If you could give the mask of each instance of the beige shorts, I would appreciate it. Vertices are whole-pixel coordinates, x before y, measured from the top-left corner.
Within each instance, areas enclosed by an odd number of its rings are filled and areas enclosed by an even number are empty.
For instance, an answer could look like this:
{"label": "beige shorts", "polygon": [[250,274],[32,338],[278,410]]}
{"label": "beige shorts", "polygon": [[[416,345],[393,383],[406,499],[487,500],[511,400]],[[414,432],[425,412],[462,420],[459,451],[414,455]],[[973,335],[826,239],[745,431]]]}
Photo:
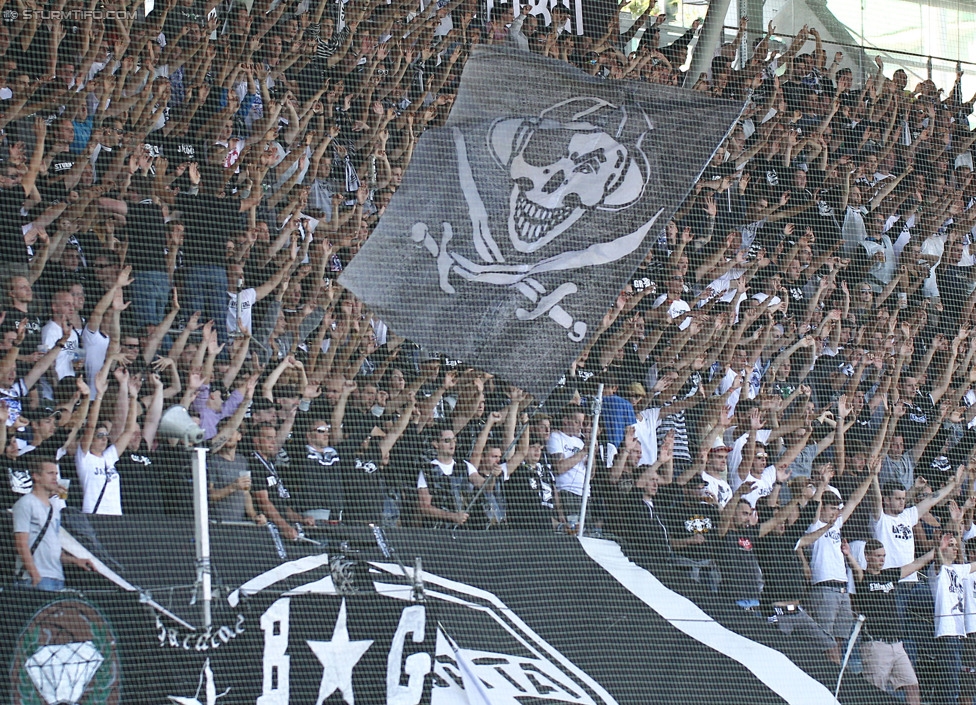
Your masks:
{"label": "beige shorts", "polygon": [[892,644],[880,641],[866,641],[861,644],[862,672],[864,677],[876,687],[883,691],[890,687],[896,690],[906,686],[918,684],[917,676],[901,642]]}

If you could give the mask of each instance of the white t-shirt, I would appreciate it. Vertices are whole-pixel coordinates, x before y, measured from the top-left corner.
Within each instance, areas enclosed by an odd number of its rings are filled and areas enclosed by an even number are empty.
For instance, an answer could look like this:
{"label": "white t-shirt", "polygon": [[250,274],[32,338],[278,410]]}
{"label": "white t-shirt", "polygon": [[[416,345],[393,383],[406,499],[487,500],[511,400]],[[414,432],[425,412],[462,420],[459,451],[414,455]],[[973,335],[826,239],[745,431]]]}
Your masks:
{"label": "white t-shirt", "polygon": [[[919,522],[919,515],[916,507],[909,507],[897,516],[882,514],[881,518],[874,524],[874,537],[884,545],[886,552],[886,557],[883,568],[899,568],[910,563],[915,560],[915,544],[913,527]],[[900,580],[902,582],[918,582],[917,572]]]}
{"label": "white t-shirt", "polygon": [[[783,301],[779,296],[773,295],[766,308],[767,311],[774,312],[778,311]],[[770,295],[763,292],[756,292],[751,298],[759,302],[760,306],[770,298]]]}
{"label": "white t-shirt", "polygon": [[[435,458],[430,464],[437,467],[447,476],[452,476],[458,463],[457,459],[453,461],[448,465],[441,462]],[[428,485],[424,474],[422,471],[418,474],[417,489],[427,489]],[[469,461],[462,461],[467,468],[468,478],[473,474],[477,473],[477,469]]]}
{"label": "white t-shirt", "polygon": [[82,332],[81,343],[86,352],[85,365],[86,380],[90,387],[92,401],[98,392],[95,387],[94,380],[104,363],[110,341],[109,337],[98,331],[92,331],[86,326]]}
{"label": "white t-shirt", "polygon": [[965,582],[971,571],[969,564],[955,564],[943,566],[939,570],[933,583],[932,588],[935,604],[934,617],[936,638],[946,636],[963,636],[967,635],[965,613]]}
{"label": "white t-shirt", "polygon": [[[667,312],[668,318],[672,321],[680,317],[691,310],[690,305],[684,300],[679,298],[671,302],[668,307]],[[656,299],[652,305],[653,308],[657,308],[666,303],[668,298],[667,294],[662,294]],[[691,317],[686,317],[678,324],[679,330],[685,330],[691,323]]]}
{"label": "white t-shirt", "polygon": [[[115,467],[119,457],[116,447],[112,445],[106,449],[101,457],[96,456],[91,453],[85,453],[79,448],[76,454],[76,469],[83,488],[83,513],[92,513],[98,502],[97,515],[122,516],[120,477]],[[104,486],[105,491],[100,502],[98,500]]]}
{"label": "white t-shirt", "polygon": [[[755,399],[758,395],[765,371],[758,362],[747,370],[743,369],[739,371],[729,368],[726,372],[716,391],[716,396],[726,393],[733,385],[740,372],[747,372],[742,387],[730,393],[727,402],[728,413],[731,418],[740,399]],[[746,393],[746,397],[742,397],[743,389]]]}
{"label": "white t-shirt", "polygon": [[[573,437],[555,429],[550,435],[547,445],[547,452],[555,459],[564,459],[572,456],[584,448],[584,443],[581,438]],[[558,490],[582,496],[584,489],[586,458],[582,457],[580,461],[565,472],[556,476],[556,485]]]}
{"label": "white t-shirt", "polygon": [[724,508],[733,495],[733,491],[728,484],[724,480],[715,477],[703,471],[700,475],[706,483],[705,493],[715,498],[720,509]]}
{"label": "white t-shirt", "polygon": [[[75,359],[79,342],[77,333],[72,329],[70,335],[63,348],[55,360],[54,368],[58,381],[67,376],[74,376],[73,363]],[[63,334],[63,328],[52,320],[47,323],[41,330],[41,343],[44,348],[49,350],[59,342]]]}
{"label": "white t-shirt", "polygon": [[[760,478],[751,477],[755,482],[753,489],[741,498],[747,501],[754,509],[760,499],[771,494],[776,478],[776,465],[769,465],[764,469]],[[741,479],[738,484],[742,485]],[[731,472],[730,479],[733,479]],[[734,478],[739,478],[736,474]],[[731,489],[734,492],[736,488]]]}
{"label": "white t-shirt", "polygon": [[635,437],[640,443],[641,450],[640,465],[650,465],[656,462],[658,455],[658,445],[657,430],[661,425],[660,408],[653,407],[644,410],[638,414],[637,421],[634,426],[635,430]]}
{"label": "white t-shirt", "polygon": [[257,300],[256,293],[256,289],[252,288],[241,290],[238,294],[228,292],[229,300],[226,323],[227,330],[229,334],[234,334],[238,331],[237,310],[237,301],[239,296],[241,301],[240,324],[242,328],[250,332],[252,323],[252,308]]}
{"label": "white t-shirt", "polygon": [[937,233],[930,236],[923,241],[920,250],[920,254],[925,255],[934,255],[937,259],[936,265],[931,268],[930,273],[923,285],[923,295],[929,298],[935,297],[939,295],[936,274],[938,268],[945,250],[945,246],[947,239],[947,234],[943,233],[941,234]]}
{"label": "white t-shirt", "polygon": [[976,574],[970,572],[964,580],[964,585],[965,591],[964,595],[965,621],[966,633],[969,634],[976,632]]}
{"label": "white t-shirt", "polygon": [[[846,562],[841,549],[841,529],[843,525],[843,521],[839,516],[831,527],[810,546],[811,583],[815,584],[826,581],[840,581],[846,584],[847,580]],[[827,525],[821,521],[817,521],[809,526],[806,533],[813,533]]]}
{"label": "white t-shirt", "polygon": [[[738,437],[734,442],[727,456],[727,460],[729,483],[734,492],[742,482],[742,478],[739,477],[738,470],[741,465],[743,451],[748,442],[749,434],[747,433]],[[768,442],[772,432],[771,430],[758,430],[756,433],[756,445],[766,446]]]}

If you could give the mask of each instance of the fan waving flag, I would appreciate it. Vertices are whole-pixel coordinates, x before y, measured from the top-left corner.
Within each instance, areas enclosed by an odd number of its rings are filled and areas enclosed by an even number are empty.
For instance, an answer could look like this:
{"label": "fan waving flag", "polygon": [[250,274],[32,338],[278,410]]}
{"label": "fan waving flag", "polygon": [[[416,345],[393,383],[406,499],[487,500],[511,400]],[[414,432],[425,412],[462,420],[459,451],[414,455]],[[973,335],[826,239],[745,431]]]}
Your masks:
{"label": "fan waving flag", "polygon": [[425,347],[491,372],[541,398],[551,391],[680,205],[740,113],[741,106],[695,92],[644,83],[598,79],[560,62],[505,48],[477,47],[465,67],[453,111],[443,128],[429,129],[420,139],[401,186],[368,241],[339,278],[340,283],[371,307],[394,331]]}

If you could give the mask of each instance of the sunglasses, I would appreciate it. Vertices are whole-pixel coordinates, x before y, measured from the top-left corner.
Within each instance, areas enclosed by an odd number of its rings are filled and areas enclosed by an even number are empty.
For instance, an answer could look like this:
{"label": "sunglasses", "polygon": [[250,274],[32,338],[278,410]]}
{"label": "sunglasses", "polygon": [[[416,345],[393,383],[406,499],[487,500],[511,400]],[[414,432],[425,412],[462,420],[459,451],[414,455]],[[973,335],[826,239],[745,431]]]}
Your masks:
{"label": "sunglasses", "polygon": [[108,438],[109,434],[104,432],[100,432],[95,434],[96,439],[97,438]]}
{"label": "sunglasses", "polygon": [[330,431],[332,429],[328,426],[320,426],[316,428],[315,427],[315,432],[320,433],[325,433]]}

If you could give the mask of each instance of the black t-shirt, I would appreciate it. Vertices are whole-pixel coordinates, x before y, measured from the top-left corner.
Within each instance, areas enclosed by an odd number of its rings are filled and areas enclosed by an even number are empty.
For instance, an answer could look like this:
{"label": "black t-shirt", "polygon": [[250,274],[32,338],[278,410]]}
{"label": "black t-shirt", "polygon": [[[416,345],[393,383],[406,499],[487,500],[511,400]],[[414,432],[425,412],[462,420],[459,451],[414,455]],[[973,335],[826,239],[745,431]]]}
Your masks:
{"label": "black t-shirt", "polygon": [[165,271],[165,251],[166,240],[165,221],[162,208],[149,200],[127,204],[125,235],[129,244],[127,261],[135,271]]}
{"label": "black t-shirt", "polygon": [[789,170],[783,166],[781,161],[773,161],[760,158],[755,158],[752,162],[751,168],[753,173],[753,177],[757,183],[763,184],[768,190],[778,198],[782,190],[789,185]]}
{"label": "black t-shirt", "polygon": [[652,297],[657,291],[657,279],[660,273],[647,266],[643,266],[638,268],[632,276],[631,284],[635,294],[637,294],[647,289],[651,289],[644,297]]}
{"label": "black t-shirt", "polygon": [[233,197],[223,198],[207,195],[190,196],[181,194],[177,197],[176,206],[184,213],[184,243],[182,249],[186,259],[187,266],[213,266],[224,267],[226,258],[226,242],[242,227],[239,200]]}
{"label": "black t-shirt", "polygon": [[[802,599],[807,589],[807,582],[803,572],[803,565],[794,549],[798,540],[804,535],[806,529],[814,520],[816,513],[815,506],[811,503],[801,510],[799,519],[781,533],[773,531],[756,541],[755,554],[762,571],[763,585],[761,600],[767,608],[773,603],[794,601]],[[764,506],[760,506],[760,521],[765,521],[771,517],[773,510]]]}
{"label": "black t-shirt", "polygon": [[935,272],[937,284],[943,308],[942,319],[944,332],[955,334],[958,330],[959,320],[964,304],[968,300],[971,284],[970,275],[972,270],[968,267],[962,267],[942,262]]}
{"label": "black t-shirt", "polygon": [[614,492],[609,497],[611,531],[621,539],[624,552],[627,556],[653,573],[662,573],[666,571],[668,560],[671,554],[671,549],[667,531],[655,505],[649,505],[637,489],[626,493]]}
{"label": "black t-shirt", "polygon": [[949,480],[953,478],[958,465],[966,462],[968,455],[965,448],[960,448],[961,443],[950,448],[952,432],[950,427],[943,425],[919,457],[915,470],[915,475],[924,477],[931,487],[940,488]]}
{"label": "black t-shirt", "polygon": [[13,263],[26,263],[28,259],[28,254],[22,229],[24,220],[21,214],[21,208],[25,199],[23,189],[19,184],[10,189],[0,189],[0,257],[4,262]]}
{"label": "black t-shirt", "polygon": [[252,477],[252,492],[266,491],[271,502],[279,513],[284,517],[288,508],[293,508],[294,502],[291,491],[273,462],[260,457],[256,452],[252,452],[248,458],[248,462]]}
{"label": "black t-shirt", "polygon": [[165,511],[168,515],[188,517],[193,515],[192,451],[188,451],[181,445],[171,445],[161,442],[154,451],[153,464],[158,470],[161,492]]}
{"label": "black t-shirt", "polygon": [[555,516],[554,498],[555,492],[555,474],[550,463],[543,457],[539,463],[531,464],[527,462],[521,464],[514,474],[510,476],[504,487],[507,521],[513,528],[539,530],[552,530],[552,520]]}
{"label": "black t-shirt", "polygon": [[172,136],[164,139],[163,146],[163,151],[165,156],[171,164],[177,165],[188,162],[203,162],[202,150],[200,144],[188,136]]}
{"label": "black t-shirt", "polygon": [[388,495],[384,475],[380,451],[377,445],[373,442],[363,450],[360,442],[341,443],[338,450],[340,459],[339,467],[344,505],[343,521],[362,522],[378,522],[382,519],[384,503]]}
{"label": "black t-shirt", "polygon": [[699,503],[693,506],[681,501],[662,510],[662,517],[672,542],[693,537],[701,533],[705,538],[705,543],[674,547],[675,553],[693,560],[709,560],[715,558],[716,545],[719,541],[719,512],[715,506],[705,503]]}
{"label": "black t-shirt", "polygon": [[415,425],[410,424],[394,445],[390,453],[390,463],[384,470],[385,481],[389,487],[395,487],[400,491],[411,491],[415,493],[419,468],[426,462],[425,451],[431,447],[430,443],[417,429]]}
{"label": "black t-shirt", "polygon": [[789,298],[791,311],[800,310],[805,306],[806,298],[803,288],[805,281],[802,276],[795,280],[783,279],[783,285],[787,291]]}
{"label": "black t-shirt", "polygon": [[64,180],[73,167],[78,157],[64,150],[52,156],[50,166],[46,176],[37,181],[38,190],[45,200],[58,202],[66,200],[68,193]]}
{"label": "black t-shirt", "polygon": [[160,131],[153,131],[147,135],[144,142],[146,152],[150,158],[168,157],[165,153],[165,139]]}
{"label": "black t-shirt", "polygon": [[904,436],[905,448],[911,448],[917,443],[924,433],[926,428],[936,412],[931,395],[918,390],[913,399],[903,398],[905,413],[898,422],[896,432]]}
{"label": "black t-shirt", "polygon": [[[28,356],[38,351],[38,347],[41,342],[41,330],[44,324],[38,316],[32,313],[24,313],[17,309],[11,308],[6,309],[6,322],[12,322],[15,324],[22,320],[26,320],[26,329],[24,339],[19,348],[19,354],[22,356]],[[33,365],[33,363],[26,363],[23,368],[21,376],[25,375]]]}
{"label": "black t-shirt", "polygon": [[165,511],[159,482],[158,467],[154,467],[154,455],[146,446],[144,439],[137,450],[122,452],[115,467],[120,476],[123,501],[123,511],[126,516],[139,515],[148,515],[161,516]]}
{"label": "black t-shirt", "polygon": [[342,485],[339,473],[339,456],[336,450],[330,447],[320,452],[306,446],[292,448],[290,454],[291,462],[286,472],[283,468],[281,473],[287,486],[293,495],[293,507],[300,513],[315,509],[330,509],[334,515],[330,518],[338,519],[338,515],[344,506]]}
{"label": "black t-shirt", "polygon": [[717,556],[722,578],[720,589],[721,593],[735,600],[759,600],[764,578],[757,558],[758,530],[755,526],[740,530],[731,529],[720,542],[717,551]]}
{"label": "black t-shirt", "polygon": [[853,598],[855,609],[866,617],[865,629],[872,638],[892,642],[901,638],[898,623],[895,594],[897,586],[901,578],[901,568],[884,569],[877,575],[872,575],[866,572],[857,586],[857,591]]}

